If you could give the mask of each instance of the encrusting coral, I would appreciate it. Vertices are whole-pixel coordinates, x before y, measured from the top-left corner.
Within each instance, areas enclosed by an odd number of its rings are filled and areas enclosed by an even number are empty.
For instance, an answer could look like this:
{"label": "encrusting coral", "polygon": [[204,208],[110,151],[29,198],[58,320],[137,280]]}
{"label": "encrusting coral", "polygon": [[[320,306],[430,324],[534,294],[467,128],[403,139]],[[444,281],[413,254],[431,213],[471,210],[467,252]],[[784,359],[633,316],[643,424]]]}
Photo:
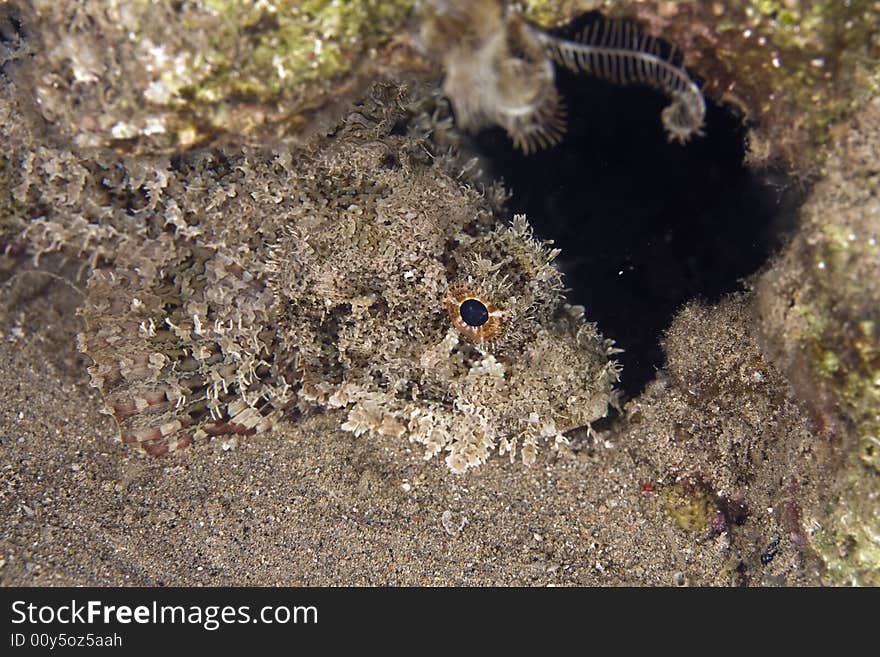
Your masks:
{"label": "encrusting coral", "polygon": [[[23,147],[9,155],[21,160],[13,195],[32,215],[16,245],[39,256],[59,252],[90,264],[80,348],[95,361],[89,372],[120,428],[122,440],[157,455],[217,434],[250,434],[267,429],[284,415],[316,406],[343,409],[342,428],[357,434],[396,435],[424,445],[428,456],[446,451],[446,462],[456,473],[479,464],[495,450],[533,462],[539,442],[565,442],[564,432],[601,418],[616,400],[612,387],[618,375],[611,344],[583,319],[583,309],[565,304],[561,275],[552,263],[557,252],[534,238],[524,216],[499,221],[504,194],[500,186],[481,186],[472,165],[442,142],[450,121],[439,119],[429,91],[409,95],[396,85],[378,84],[334,134],[309,148],[221,149],[153,163],[86,159],[65,150]],[[10,127],[9,143],[23,144],[25,127]],[[474,290],[456,306],[449,301],[462,289]]]}

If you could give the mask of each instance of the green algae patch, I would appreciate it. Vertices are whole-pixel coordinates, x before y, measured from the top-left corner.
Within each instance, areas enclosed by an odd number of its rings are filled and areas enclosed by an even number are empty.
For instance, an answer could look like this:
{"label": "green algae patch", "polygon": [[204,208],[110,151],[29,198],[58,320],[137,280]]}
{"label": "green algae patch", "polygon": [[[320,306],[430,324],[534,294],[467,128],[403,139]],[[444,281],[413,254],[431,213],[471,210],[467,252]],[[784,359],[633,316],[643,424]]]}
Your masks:
{"label": "green algae patch", "polygon": [[254,97],[267,103],[292,86],[344,74],[355,65],[359,56],[386,40],[398,30],[412,8],[412,0],[334,2],[330,0],[285,1],[263,4],[232,0],[210,0],[204,4],[216,13],[220,27],[209,43],[216,57],[203,56],[204,80],[190,89],[196,99],[211,102],[238,95]]}
{"label": "green algae patch", "polygon": [[[865,464],[863,451],[856,450],[845,466],[840,495],[824,509],[824,520],[813,537],[813,547],[824,559],[828,581],[836,585],[859,585],[880,586],[880,473],[874,464]],[[872,458],[876,459],[877,447],[875,443]]]}
{"label": "green algae patch", "polygon": [[775,267],[763,277],[758,289],[768,349],[787,371],[790,380],[806,403],[825,440],[815,446],[817,469],[810,477],[822,482],[815,502],[805,504],[805,527],[812,536],[811,544],[823,560],[831,583],[880,584],[880,383],[880,235],[880,183],[875,168],[880,155],[880,98],[876,98],[856,114],[840,137],[826,164],[823,180],[817,184],[802,211],[802,227]]}
{"label": "green algae patch", "polygon": [[[108,6],[100,1],[71,4],[36,0],[19,8],[21,20],[34,57],[15,69],[16,80],[35,97],[35,109],[61,137],[80,147],[107,147],[137,153],[165,153],[206,143],[226,134],[250,141],[314,132],[333,122],[344,106],[398,56],[400,50],[388,45],[403,36],[413,7],[413,0],[353,0],[345,2],[322,0],[259,2],[208,0],[198,3],[136,1]],[[325,120],[311,120],[324,108],[335,108]]]}
{"label": "green algae patch", "polygon": [[673,519],[677,526],[686,531],[693,532],[703,532],[709,529],[713,516],[717,513],[717,509],[709,494],[703,488],[679,483],[662,490],[660,494],[661,503],[666,514]]}
{"label": "green algae patch", "polygon": [[[815,547],[825,560],[829,580],[835,584],[880,585],[880,337],[876,290],[866,286],[871,279],[860,278],[865,263],[880,264],[880,247],[877,242],[879,223],[846,227],[827,225],[820,228],[812,263],[818,280],[814,298],[797,307],[799,312],[810,318],[809,330],[803,337],[821,385],[827,390],[843,419],[840,428],[848,449],[839,477],[837,498],[827,504],[814,539]],[[868,204],[864,218],[870,216],[872,207]]]}

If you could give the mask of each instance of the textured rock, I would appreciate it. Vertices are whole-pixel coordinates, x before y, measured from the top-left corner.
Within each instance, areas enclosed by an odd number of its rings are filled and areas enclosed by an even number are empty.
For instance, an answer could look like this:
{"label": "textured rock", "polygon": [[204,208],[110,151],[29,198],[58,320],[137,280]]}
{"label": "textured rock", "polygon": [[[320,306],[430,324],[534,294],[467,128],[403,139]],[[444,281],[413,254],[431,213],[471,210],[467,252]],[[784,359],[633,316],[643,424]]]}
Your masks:
{"label": "textured rock", "polygon": [[876,163],[880,160],[880,99],[873,99],[840,133],[820,180],[803,208],[801,229],[759,286],[762,334],[769,353],[785,371],[808,406],[825,439],[818,461],[834,475],[830,489],[820,492],[808,512],[815,531],[814,544],[825,559],[833,582],[880,584],[880,420],[880,206],[880,182]]}
{"label": "textured rock", "polygon": [[[81,147],[107,147],[145,153],[169,152],[229,137],[254,141],[284,135],[304,136],[331,125],[350,102],[368,86],[370,78],[397,58],[398,51],[391,41],[401,32],[412,8],[412,0],[373,1],[283,0],[257,3],[241,0],[209,0],[202,2],[87,0],[62,3],[40,0],[11,3],[2,10],[19,24],[29,44],[21,65],[9,69],[35,100],[37,111],[59,137]],[[313,120],[320,109],[329,120]]]}

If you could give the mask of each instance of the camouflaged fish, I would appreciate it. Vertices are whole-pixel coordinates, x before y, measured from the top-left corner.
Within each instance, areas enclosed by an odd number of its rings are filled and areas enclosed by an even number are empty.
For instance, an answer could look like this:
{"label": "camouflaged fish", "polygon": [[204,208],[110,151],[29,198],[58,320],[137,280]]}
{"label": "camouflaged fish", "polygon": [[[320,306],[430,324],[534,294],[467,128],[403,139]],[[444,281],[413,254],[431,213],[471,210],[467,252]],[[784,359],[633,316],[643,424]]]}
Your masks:
{"label": "camouflaged fish", "polygon": [[18,200],[43,212],[29,221],[22,235],[35,254],[61,250],[91,262],[79,347],[92,359],[91,378],[119,426],[121,440],[157,456],[218,435],[250,435],[267,430],[298,409],[338,409],[342,429],[359,436],[390,435],[424,445],[426,457],[442,453],[455,473],[480,464],[495,450],[533,463],[540,442],[565,442],[564,432],[602,418],[616,400],[613,385],[619,377],[612,344],[565,299],[561,274],[552,264],[557,251],[535,238],[524,216],[503,219],[503,189],[477,184],[471,163],[438,142],[444,127],[430,121],[395,87],[379,85],[332,135],[309,147],[217,149],[150,164],[80,159],[65,151],[36,151],[22,156],[22,181],[15,189]]}

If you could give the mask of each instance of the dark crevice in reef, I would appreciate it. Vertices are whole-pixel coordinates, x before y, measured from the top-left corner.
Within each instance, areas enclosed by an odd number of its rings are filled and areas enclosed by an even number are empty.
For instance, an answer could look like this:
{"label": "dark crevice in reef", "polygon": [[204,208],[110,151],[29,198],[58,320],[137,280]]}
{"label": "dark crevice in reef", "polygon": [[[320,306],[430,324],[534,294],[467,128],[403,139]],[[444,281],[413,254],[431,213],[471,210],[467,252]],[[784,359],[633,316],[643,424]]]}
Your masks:
{"label": "dark crevice in reef", "polygon": [[[567,104],[568,128],[562,143],[527,157],[514,149],[503,130],[487,130],[475,137],[475,146],[489,162],[490,174],[504,179],[512,191],[509,211],[526,214],[539,237],[552,240],[563,251],[556,262],[565,273],[571,302],[586,306],[588,320],[597,322],[602,332],[626,351],[618,356],[623,366],[622,386],[627,396],[637,395],[663,365],[662,337],[676,311],[686,302],[697,298],[712,302],[742,287],[742,279],[755,272],[780,247],[785,234],[793,227],[800,198],[799,186],[782,171],[752,171],[743,164],[746,131],[740,118],[728,109],[709,102],[704,137],[696,137],[684,146],[667,142],[659,117],[668,100],[662,94],[646,88],[619,86],[557,68],[557,85]],[[568,29],[572,35],[595,18],[587,17]]]}

